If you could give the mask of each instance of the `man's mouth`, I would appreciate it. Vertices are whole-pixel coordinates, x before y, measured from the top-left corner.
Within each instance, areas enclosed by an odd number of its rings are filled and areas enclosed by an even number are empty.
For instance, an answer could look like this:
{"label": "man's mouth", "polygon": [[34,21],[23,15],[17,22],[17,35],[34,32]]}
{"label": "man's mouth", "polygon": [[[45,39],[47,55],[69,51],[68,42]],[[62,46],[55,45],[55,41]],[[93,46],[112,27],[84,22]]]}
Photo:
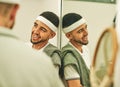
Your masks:
{"label": "man's mouth", "polygon": [[84,41],[88,40],[87,36],[86,36],[82,38],[84,39],[82,40],[86,40]]}
{"label": "man's mouth", "polygon": [[38,35],[34,35],[32,36],[33,40],[35,40],[39,39],[39,36]]}

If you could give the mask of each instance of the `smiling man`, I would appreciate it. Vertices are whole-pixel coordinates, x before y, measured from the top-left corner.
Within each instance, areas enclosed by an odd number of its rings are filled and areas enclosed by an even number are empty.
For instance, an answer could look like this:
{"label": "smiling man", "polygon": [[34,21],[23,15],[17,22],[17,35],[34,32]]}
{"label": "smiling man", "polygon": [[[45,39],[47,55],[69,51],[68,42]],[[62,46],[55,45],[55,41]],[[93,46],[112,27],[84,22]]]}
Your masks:
{"label": "smiling man", "polygon": [[81,15],[74,13],[69,13],[63,16],[62,26],[63,24],[62,28],[63,26],[63,31],[68,39],[69,39],[69,43],[65,46],[62,48],[62,52],[63,58],[62,56],[63,60],[62,58],[64,73],[64,77],[68,86],[69,87],[90,87],[89,76],[90,60],[89,52],[86,46],[84,46],[88,44],[88,34],[86,21]]}
{"label": "smiling man", "polygon": [[45,52],[48,56],[50,56],[53,62],[53,63],[57,69],[58,71],[61,64],[60,57],[60,52],[58,48],[53,45],[49,43],[49,40],[53,38],[56,34],[57,28],[58,30],[59,23],[59,19],[57,15],[52,12],[48,11],[41,13],[36,19],[33,26],[32,30],[31,37],[32,48],[36,49],[36,50]]}

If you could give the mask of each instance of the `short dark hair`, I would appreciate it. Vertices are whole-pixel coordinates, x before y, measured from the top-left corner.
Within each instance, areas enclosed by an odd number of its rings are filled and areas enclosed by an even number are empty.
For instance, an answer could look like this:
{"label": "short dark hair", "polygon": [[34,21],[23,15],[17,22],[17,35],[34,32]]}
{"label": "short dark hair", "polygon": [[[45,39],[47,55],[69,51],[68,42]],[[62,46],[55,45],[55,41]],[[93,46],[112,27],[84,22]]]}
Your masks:
{"label": "short dark hair", "polygon": [[44,12],[39,15],[42,16],[48,20],[52,23],[57,27],[59,26],[59,18],[55,13],[48,11]]}

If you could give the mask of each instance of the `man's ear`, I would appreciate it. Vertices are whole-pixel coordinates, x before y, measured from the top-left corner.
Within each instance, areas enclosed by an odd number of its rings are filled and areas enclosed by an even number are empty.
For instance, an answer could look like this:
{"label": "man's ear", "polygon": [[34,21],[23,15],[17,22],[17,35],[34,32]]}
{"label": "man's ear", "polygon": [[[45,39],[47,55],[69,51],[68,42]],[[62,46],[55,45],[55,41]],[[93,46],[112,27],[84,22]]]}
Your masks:
{"label": "man's ear", "polygon": [[10,18],[10,20],[14,20],[16,16],[16,13],[19,7],[18,3],[17,5],[16,3],[15,6],[14,4],[11,12],[9,20]]}
{"label": "man's ear", "polygon": [[50,39],[54,37],[56,34],[56,33],[52,31],[50,37]]}
{"label": "man's ear", "polygon": [[71,33],[67,33],[65,34],[68,39],[71,39]]}

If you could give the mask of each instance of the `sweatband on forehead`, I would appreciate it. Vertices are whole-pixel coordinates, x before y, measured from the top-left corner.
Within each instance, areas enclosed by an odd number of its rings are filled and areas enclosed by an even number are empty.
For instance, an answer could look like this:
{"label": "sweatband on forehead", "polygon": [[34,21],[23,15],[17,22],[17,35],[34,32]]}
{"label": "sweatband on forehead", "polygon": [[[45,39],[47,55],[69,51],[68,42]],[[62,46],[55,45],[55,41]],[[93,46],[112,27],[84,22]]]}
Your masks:
{"label": "sweatband on forehead", "polygon": [[66,33],[67,33],[75,29],[81,25],[87,22],[86,21],[83,17],[82,19],[81,19],[69,26],[63,29],[63,32]]}
{"label": "sweatband on forehead", "polygon": [[49,28],[55,32],[56,32],[57,28],[54,24],[53,24],[47,19],[41,16],[39,16],[35,19],[41,21],[42,22],[48,26]]}

